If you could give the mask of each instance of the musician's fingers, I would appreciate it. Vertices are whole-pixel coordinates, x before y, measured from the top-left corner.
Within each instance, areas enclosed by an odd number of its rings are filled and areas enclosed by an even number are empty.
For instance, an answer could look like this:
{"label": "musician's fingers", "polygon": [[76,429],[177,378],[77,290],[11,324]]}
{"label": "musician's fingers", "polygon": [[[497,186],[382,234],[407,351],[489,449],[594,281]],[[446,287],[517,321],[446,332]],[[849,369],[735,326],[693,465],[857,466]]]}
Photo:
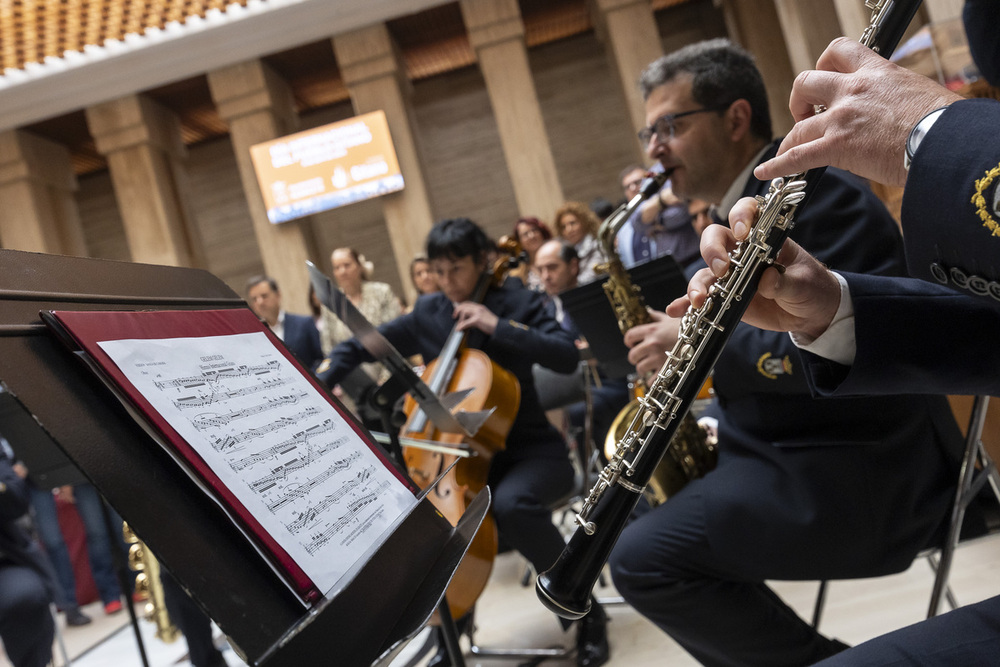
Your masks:
{"label": "musician's fingers", "polygon": [[[815,118],[797,124],[782,143],[775,157],[757,166],[754,170],[754,174],[758,179],[766,181],[776,178],[799,173],[818,167],[827,166],[835,163],[842,151],[838,150],[838,144],[830,137],[825,134],[828,124]],[[807,125],[802,132],[793,134],[801,125]]]}
{"label": "musician's fingers", "polygon": [[758,209],[758,203],[756,199],[752,197],[747,197],[738,200],[731,210],[729,216],[729,223],[736,241],[743,241],[748,235],[753,223],[756,218]]}
{"label": "musician's fingers", "polygon": [[816,106],[831,106],[837,98],[845,81],[844,75],[838,73],[816,70],[807,70],[798,74],[793,84],[792,92],[789,101],[789,109],[794,120],[798,122],[816,115]]}
{"label": "musician's fingers", "polygon": [[645,324],[632,327],[624,334],[624,342],[627,347],[631,348],[644,341],[655,328],[655,324]]}
{"label": "musician's fingers", "polygon": [[728,253],[735,247],[736,242],[732,230],[723,225],[715,224],[708,226],[701,235],[700,248],[702,256],[708,266],[716,276],[723,276],[728,269],[729,263]]}
{"label": "musician's fingers", "polygon": [[783,272],[772,266],[764,270],[758,284],[757,293],[762,297],[773,300],[779,293]]}
{"label": "musician's fingers", "polygon": [[687,298],[693,308],[699,308],[704,304],[708,294],[709,289],[716,279],[716,277],[709,268],[698,270],[691,279],[688,286]]}
{"label": "musician's fingers", "polygon": [[817,60],[816,69],[834,72],[850,73],[858,70],[868,61],[882,59],[870,49],[853,40],[846,37],[838,37],[831,42]]}
{"label": "musician's fingers", "polygon": [[683,316],[691,305],[690,299],[685,295],[674,300],[666,307],[665,312],[668,316],[679,318]]}
{"label": "musician's fingers", "polygon": [[641,376],[658,370],[663,364],[666,358],[666,351],[651,343],[644,343],[630,350],[628,357],[629,362],[635,366],[637,371]]}

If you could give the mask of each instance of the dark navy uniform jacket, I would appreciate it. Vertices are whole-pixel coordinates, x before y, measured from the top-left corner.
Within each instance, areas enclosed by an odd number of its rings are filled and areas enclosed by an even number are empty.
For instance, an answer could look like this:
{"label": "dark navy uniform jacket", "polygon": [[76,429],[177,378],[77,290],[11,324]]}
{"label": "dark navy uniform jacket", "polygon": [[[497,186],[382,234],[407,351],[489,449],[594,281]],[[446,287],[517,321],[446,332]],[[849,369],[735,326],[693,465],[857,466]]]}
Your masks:
{"label": "dark navy uniform jacket", "polygon": [[[971,99],[953,103],[937,120],[915,154],[908,176],[903,200],[902,217],[909,273],[913,276],[945,285],[962,292],[993,300],[996,305],[1000,305],[1000,101],[985,99]],[[964,9],[964,22],[973,58],[986,79],[995,86],[1000,85],[1000,4],[994,0],[967,0]]]}
{"label": "dark navy uniform jacket", "polygon": [[[808,578],[820,562],[829,578],[871,576],[905,569],[942,523],[951,502],[962,446],[961,436],[944,396],[892,396],[831,399],[814,398],[798,355],[787,334],[765,331],[740,323],[714,368],[714,385],[719,401],[720,461],[711,475],[712,494],[706,494],[710,542],[718,548],[740,550],[739,541],[729,544],[727,534],[743,535],[735,526],[758,522],[763,545],[772,531],[802,532],[801,547],[793,554],[775,554],[755,570],[763,577]],[[814,196],[799,209],[791,237],[833,269],[892,275],[904,272],[902,242],[896,223],[863,181],[841,170],[828,169]],[[747,196],[765,193],[766,185],[751,176],[742,195]],[[847,556],[843,545],[851,545]]]}
{"label": "dark navy uniform jacket", "polygon": [[[521,399],[518,413],[507,440],[507,455],[513,458],[545,456],[566,459],[565,441],[547,420],[539,402],[531,371],[532,363],[563,373],[573,372],[578,364],[578,352],[571,337],[546,311],[541,295],[525,288],[515,281],[509,281],[503,287],[490,289],[482,303],[500,319],[492,337],[478,330],[470,331],[466,338],[467,347],[484,351],[493,361],[514,374],[520,383]],[[427,361],[438,356],[454,326],[452,302],[441,292],[419,297],[411,312],[379,327],[380,331],[404,357],[419,354]],[[331,387],[359,363],[374,360],[354,338],[337,345],[329,356],[330,368],[319,375]]]}
{"label": "dark navy uniform jacket", "polygon": [[[855,307],[857,355],[851,368],[803,353],[815,391],[825,395],[909,392],[997,395],[1000,390],[1000,357],[990,340],[1000,328],[1000,101],[977,99],[956,102],[941,115],[917,150],[908,175],[902,209],[902,222],[909,274],[923,280],[846,275]],[[966,0],[964,18],[972,55],[984,75],[995,85],[1000,83],[1000,3],[993,0]]]}

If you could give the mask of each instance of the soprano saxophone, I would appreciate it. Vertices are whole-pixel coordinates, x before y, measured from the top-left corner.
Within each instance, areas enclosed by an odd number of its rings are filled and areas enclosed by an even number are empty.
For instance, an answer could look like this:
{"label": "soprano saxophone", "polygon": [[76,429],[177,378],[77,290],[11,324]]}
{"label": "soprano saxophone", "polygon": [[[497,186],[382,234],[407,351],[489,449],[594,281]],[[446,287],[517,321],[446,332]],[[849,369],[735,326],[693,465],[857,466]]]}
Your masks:
{"label": "soprano saxophone", "polygon": [[[766,195],[758,198],[758,215],[747,238],[729,254],[730,268],[712,287],[701,308],[690,308],[681,320],[678,339],[648,390],[609,464],[603,469],[576,519],[578,526],[556,563],[536,579],[536,591],[542,604],[564,618],[579,619],[590,611],[593,587],[638,500],[715,363],[750,302],[764,270],[772,264],[794,224],[794,214],[820,179],[822,168],[773,180]],[[892,52],[920,4],[920,0],[866,0],[873,15],[860,43],[885,56]]]}

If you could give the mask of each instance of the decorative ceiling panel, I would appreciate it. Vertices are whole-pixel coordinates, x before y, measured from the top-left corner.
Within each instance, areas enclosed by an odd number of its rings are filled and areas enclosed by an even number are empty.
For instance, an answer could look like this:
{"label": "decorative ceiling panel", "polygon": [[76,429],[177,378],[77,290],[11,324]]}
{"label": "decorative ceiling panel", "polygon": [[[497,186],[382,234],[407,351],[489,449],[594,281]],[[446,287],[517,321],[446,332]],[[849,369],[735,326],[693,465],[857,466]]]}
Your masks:
{"label": "decorative ceiling panel", "polygon": [[0,0],[0,70],[23,69],[28,63],[42,63],[48,58],[62,58],[66,52],[83,52],[88,45],[103,45],[110,40],[122,41],[129,35],[140,35],[150,29],[165,29],[171,22],[182,23],[194,16],[203,18],[211,11],[224,11],[227,6],[235,4],[245,6],[249,0]]}

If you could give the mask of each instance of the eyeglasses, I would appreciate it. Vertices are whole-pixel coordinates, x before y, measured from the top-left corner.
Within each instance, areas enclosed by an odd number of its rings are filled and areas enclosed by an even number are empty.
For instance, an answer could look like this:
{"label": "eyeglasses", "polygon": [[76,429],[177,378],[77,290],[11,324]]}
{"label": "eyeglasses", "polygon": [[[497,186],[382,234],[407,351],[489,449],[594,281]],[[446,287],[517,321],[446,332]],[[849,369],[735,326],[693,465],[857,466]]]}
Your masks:
{"label": "eyeglasses", "polygon": [[654,133],[662,138],[674,138],[676,129],[675,123],[677,119],[696,114],[706,112],[719,112],[729,107],[715,107],[698,109],[672,114],[666,114],[657,119],[652,125],[639,131],[637,135],[643,146],[648,146]]}

